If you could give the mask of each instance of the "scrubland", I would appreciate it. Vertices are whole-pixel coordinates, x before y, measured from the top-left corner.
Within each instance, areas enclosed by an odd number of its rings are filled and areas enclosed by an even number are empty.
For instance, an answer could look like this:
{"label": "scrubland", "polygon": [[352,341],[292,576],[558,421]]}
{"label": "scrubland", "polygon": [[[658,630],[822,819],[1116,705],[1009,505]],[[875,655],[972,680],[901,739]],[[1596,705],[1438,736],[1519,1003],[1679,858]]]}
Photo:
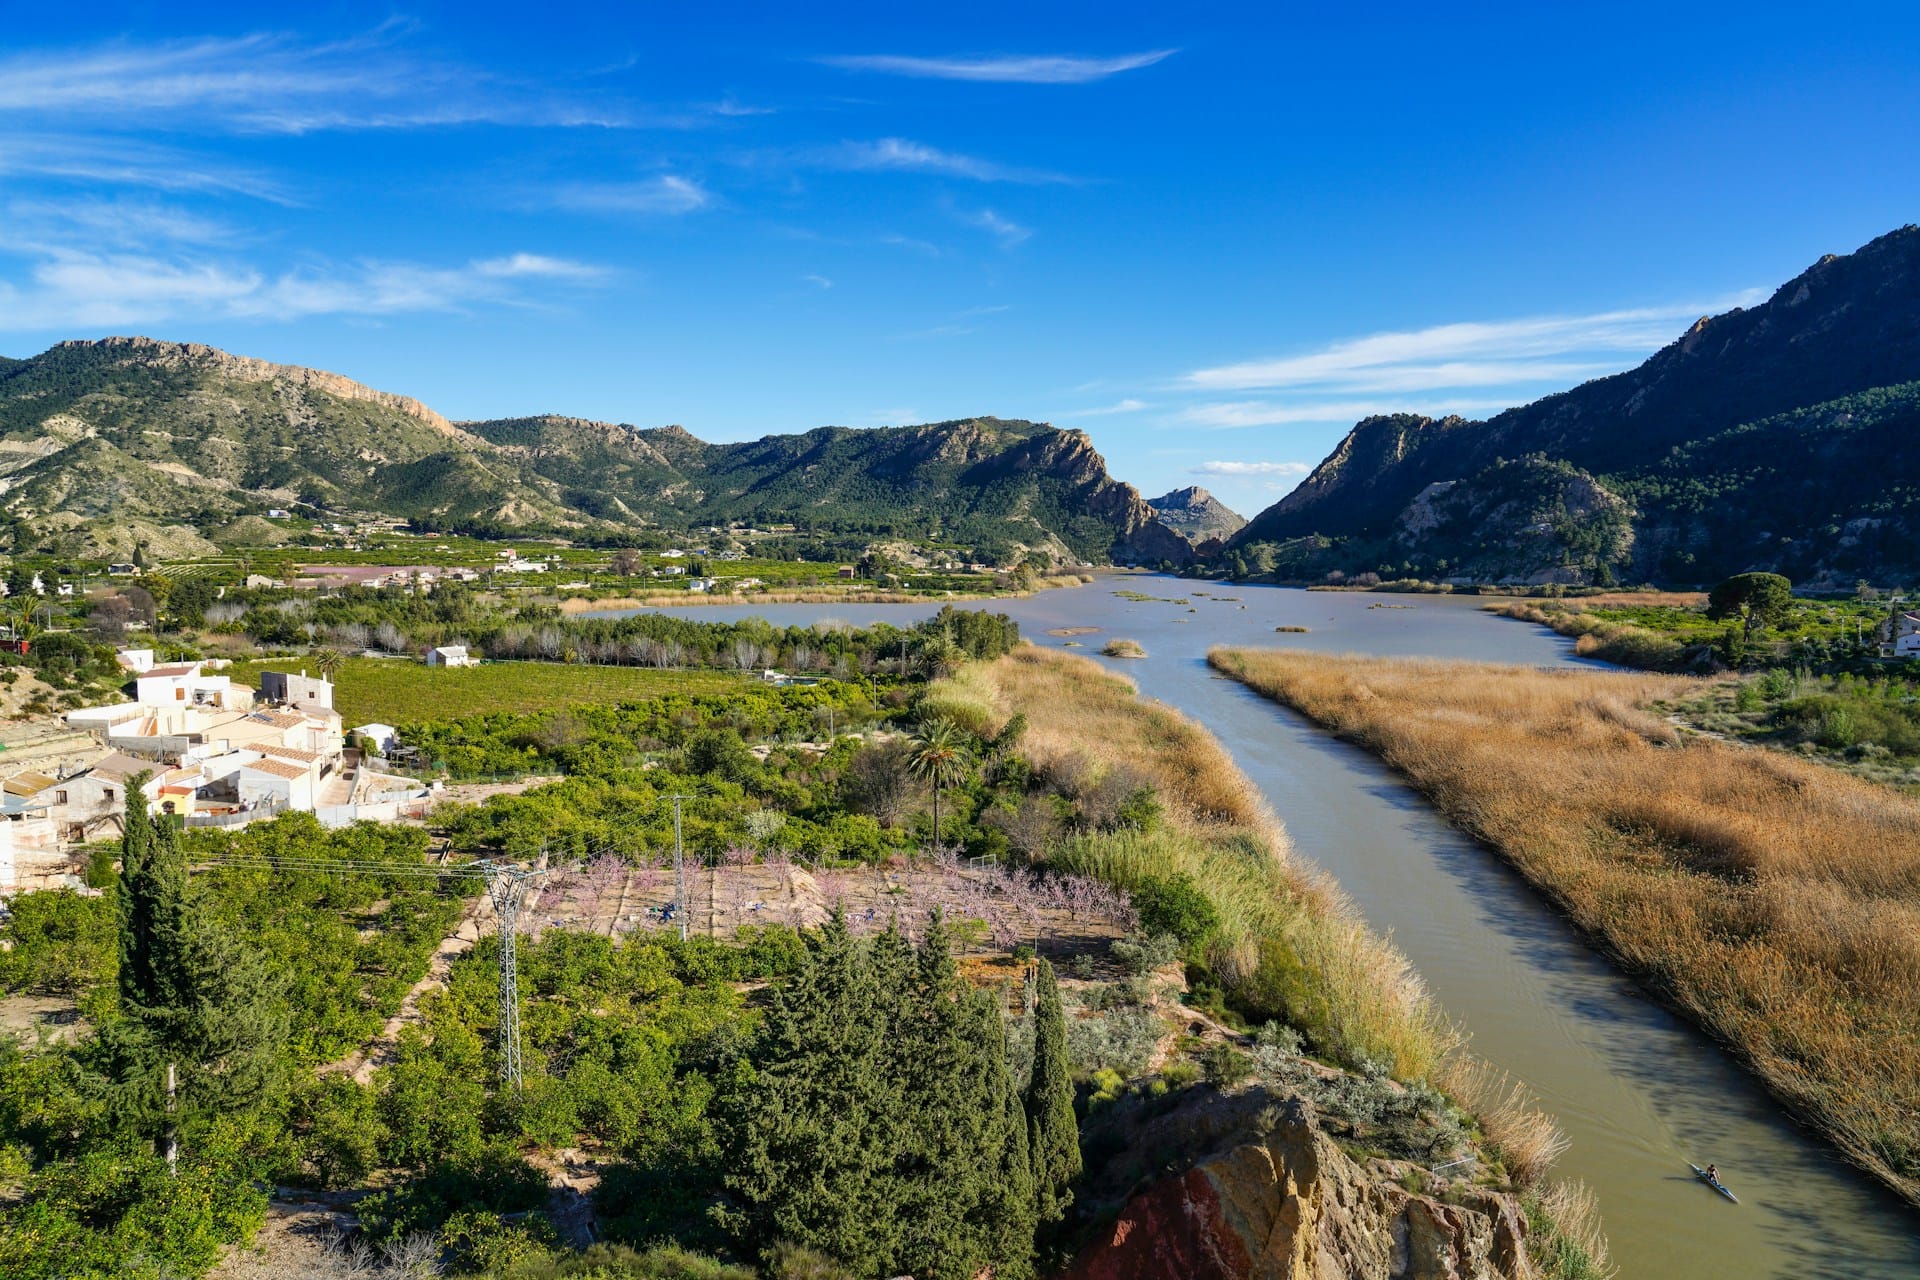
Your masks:
{"label": "scrubland", "polygon": [[1453,822],[1490,843],[1638,978],[1735,1049],[1791,1108],[1910,1200],[1920,1196],[1920,857],[1920,803],[1830,769],[1775,753],[1680,734],[1644,706],[1694,697],[1701,682],[1671,676],[1221,649],[1209,655],[1214,667],[1373,751],[1410,778]]}

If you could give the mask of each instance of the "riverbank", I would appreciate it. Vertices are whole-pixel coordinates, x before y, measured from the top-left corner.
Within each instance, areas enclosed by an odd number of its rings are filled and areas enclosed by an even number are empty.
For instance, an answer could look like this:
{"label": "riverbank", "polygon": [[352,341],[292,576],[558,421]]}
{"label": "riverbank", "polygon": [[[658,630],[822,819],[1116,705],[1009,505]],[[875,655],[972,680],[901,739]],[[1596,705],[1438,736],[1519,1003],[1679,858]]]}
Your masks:
{"label": "riverbank", "polygon": [[1565,1145],[1556,1125],[1506,1076],[1463,1051],[1459,1036],[1403,956],[1362,921],[1337,884],[1296,857],[1284,828],[1232,757],[1206,728],[1167,706],[1141,698],[1134,683],[1087,658],[1026,645],[990,664],[973,664],[929,690],[927,709],[993,735],[1017,714],[1027,719],[1018,749],[1041,775],[1072,777],[1093,788],[1117,770],[1155,789],[1164,817],[1154,831],[1067,838],[1048,855],[1053,864],[1130,888],[1185,875],[1208,900],[1219,922],[1205,958],[1245,1014],[1291,1023],[1320,1055],[1354,1069],[1387,1071],[1402,1082],[1433,1081],[1477,1118],[1483,1135],[1511,1177],[1534,1190],[1536,1263],[1542,1276],[1586,1277],[1606,1274],[1595,1202],[1579,1183],[1550,1183],[1547,1172]]}
{"label": "riverbank", "polygon": [[726,593],[698,593],[684,590],[641,593],[598,599],[572,595],[558,602],[562,614],[575,615],[647,608],[787,604],[958,604],[1024,598],[1039,591],[1087,585],[1095,580],[1091,574],[1051,575],[1037,580],[1032,591],[962,592],[923,593],[866,589],[800,591],[758,591],[745,595]]}
{"label": "riverbank", "polygon": [[1091,790],[1109,773],[1153,787],[1164,818],[1153,830],[1067,839],[1050,856],[1125,887],[1184,874],[1207,896],[1219,920],[1206,958],[1238,1003],[1259,1017],[1290,1016],[1320,1053],[1350,1065],[1385,1062],[1402,1080],[1430,1077],[1453,1046],[1451,1030],[1404,959],[1358,922],[1331,881],[1293,860],[1286,832],[1229,755],[1204,728],[1169,708],[1139,699],[1134,684],[1087,659],[1034,646],[1024,646],[990,664],[974,664],[929,691],[928,708],[991,736],[1016,714],[1027,717],[1019,748],[1041,775],[1072,779],[1076,789]]}
{"label": "riverbank", "polygon": [[1642,706],[1687,697],[1700,683],[1678,677],[1597,672],[1557,673],[1485,664],[1216,649],[1208,660],[1217,669],[1368,749],[1407,776],[1454,824],[1494,846],[1632,975],[1734,1049],[1788,1107],[1912,1203],[1920,1203],[1920,1120],[1910,1108],[1920,1077],[1920,805],[1811,763],[1698,738],[1685,739]]}

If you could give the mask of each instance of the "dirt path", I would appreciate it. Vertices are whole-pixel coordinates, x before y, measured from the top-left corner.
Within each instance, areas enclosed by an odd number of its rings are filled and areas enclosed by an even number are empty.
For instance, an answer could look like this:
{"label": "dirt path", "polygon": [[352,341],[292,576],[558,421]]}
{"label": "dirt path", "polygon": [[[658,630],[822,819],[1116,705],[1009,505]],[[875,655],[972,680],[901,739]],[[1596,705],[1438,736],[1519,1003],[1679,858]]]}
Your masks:
{"label": "dirt path", "polygon": [[369,1084],[375,1071],[392,1060],[399,1035],[405,1026],[419,1020],[419,1005],[428,992],[445,988],[447,975],[456,959],[470,951],[482,934],[484,918],[492,912],[491,900],[483,893],[470,901],[453,931],[442,939],[421,979],[408,991],[396,1013],[386,1021],[376,1039],[340,1061],[321,1066],[320,1073],[347,1073],[361,1085]]}

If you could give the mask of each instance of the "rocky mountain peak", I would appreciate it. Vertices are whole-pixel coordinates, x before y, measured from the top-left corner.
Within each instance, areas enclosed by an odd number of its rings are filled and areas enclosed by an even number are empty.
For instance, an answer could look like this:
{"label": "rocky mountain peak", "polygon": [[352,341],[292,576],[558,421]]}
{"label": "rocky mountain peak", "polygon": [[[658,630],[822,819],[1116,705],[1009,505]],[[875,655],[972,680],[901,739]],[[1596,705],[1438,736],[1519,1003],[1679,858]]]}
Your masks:
{"label": "rocky mountain peak", "polygon": [[253,357],[237,356],[206,344],[164,341],[143,336],[113,336],[97,340],[67,340],[55,345],[54,352],[95,354],[119,363],[144,365],[159,368],[202,371],[244,382],[277,382],[321,392],[345,400],[374,403],[419,420],[452,437],[472,441],[472,436],[415,398],[373,389],[338,374],[302,366],[275,363]]}

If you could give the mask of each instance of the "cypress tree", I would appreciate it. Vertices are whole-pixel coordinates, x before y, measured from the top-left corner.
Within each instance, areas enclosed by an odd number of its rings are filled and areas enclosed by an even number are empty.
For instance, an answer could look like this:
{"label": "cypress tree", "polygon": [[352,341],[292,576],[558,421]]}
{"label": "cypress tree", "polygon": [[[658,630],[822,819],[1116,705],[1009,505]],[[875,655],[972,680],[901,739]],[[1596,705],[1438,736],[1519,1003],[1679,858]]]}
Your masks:
{"label": "cypress tree", "polygon": [[1072,1202],[1071,1185],[1082,1169],[1074,1107],[1074,1091],[1068,1067],[1063,1006],[1053,967],[1046,959],[1040,959],[1036,981],[1036,1030],[1032,1073],[1025,1090],[1025,1108],[1033,1170],[1035,1205],[1040,1222],[1059,1222]]}
{"label": "cypress tree", "polygon": [[839,911],[809,940],[806,958],[790,983],[776,995],[756,1048],[756,1077],[727,1107],[722,1128],[729,1155],[727,1185],[745,1203],[748,1234],[768,1248],[781,1241],[817,1248],[862,1274],[880,1273],[896,1251],[902,1215],[891,1169],[898,1082],[882,1069],[887,1017],[868,949],[856,943]]}
{"label": "cypress tree", "polygon": [[987,1074],[986,1092],[999,1098],[999,1115],[988,1147],[999,1154],[983,1209],[990,1237],[995,1280],[1023,1280],[1032,1275],[1037,1211],[1028,1124],[1020,1094],[1007,1067],[1005,1020],[995,1002],[982,993],[978,1002],[981,1046]]}
{"label": "cypress tree", "polygon": [[103,1074],[110,1083],[112,1109],[130,1127],[157,1132],[157,1147],[174,1164],[183,1125],[231,1115],[257,1104],[281,1082],[287,1025],[281,981],[261,957],[216,928],[195,925],[189,911],[186,866],[173,818],[149,819],[142,791],[143,775],[130,783],[122,843],[123,872],[119,888],[121,1017],[104,1029],[95,1047]]}

